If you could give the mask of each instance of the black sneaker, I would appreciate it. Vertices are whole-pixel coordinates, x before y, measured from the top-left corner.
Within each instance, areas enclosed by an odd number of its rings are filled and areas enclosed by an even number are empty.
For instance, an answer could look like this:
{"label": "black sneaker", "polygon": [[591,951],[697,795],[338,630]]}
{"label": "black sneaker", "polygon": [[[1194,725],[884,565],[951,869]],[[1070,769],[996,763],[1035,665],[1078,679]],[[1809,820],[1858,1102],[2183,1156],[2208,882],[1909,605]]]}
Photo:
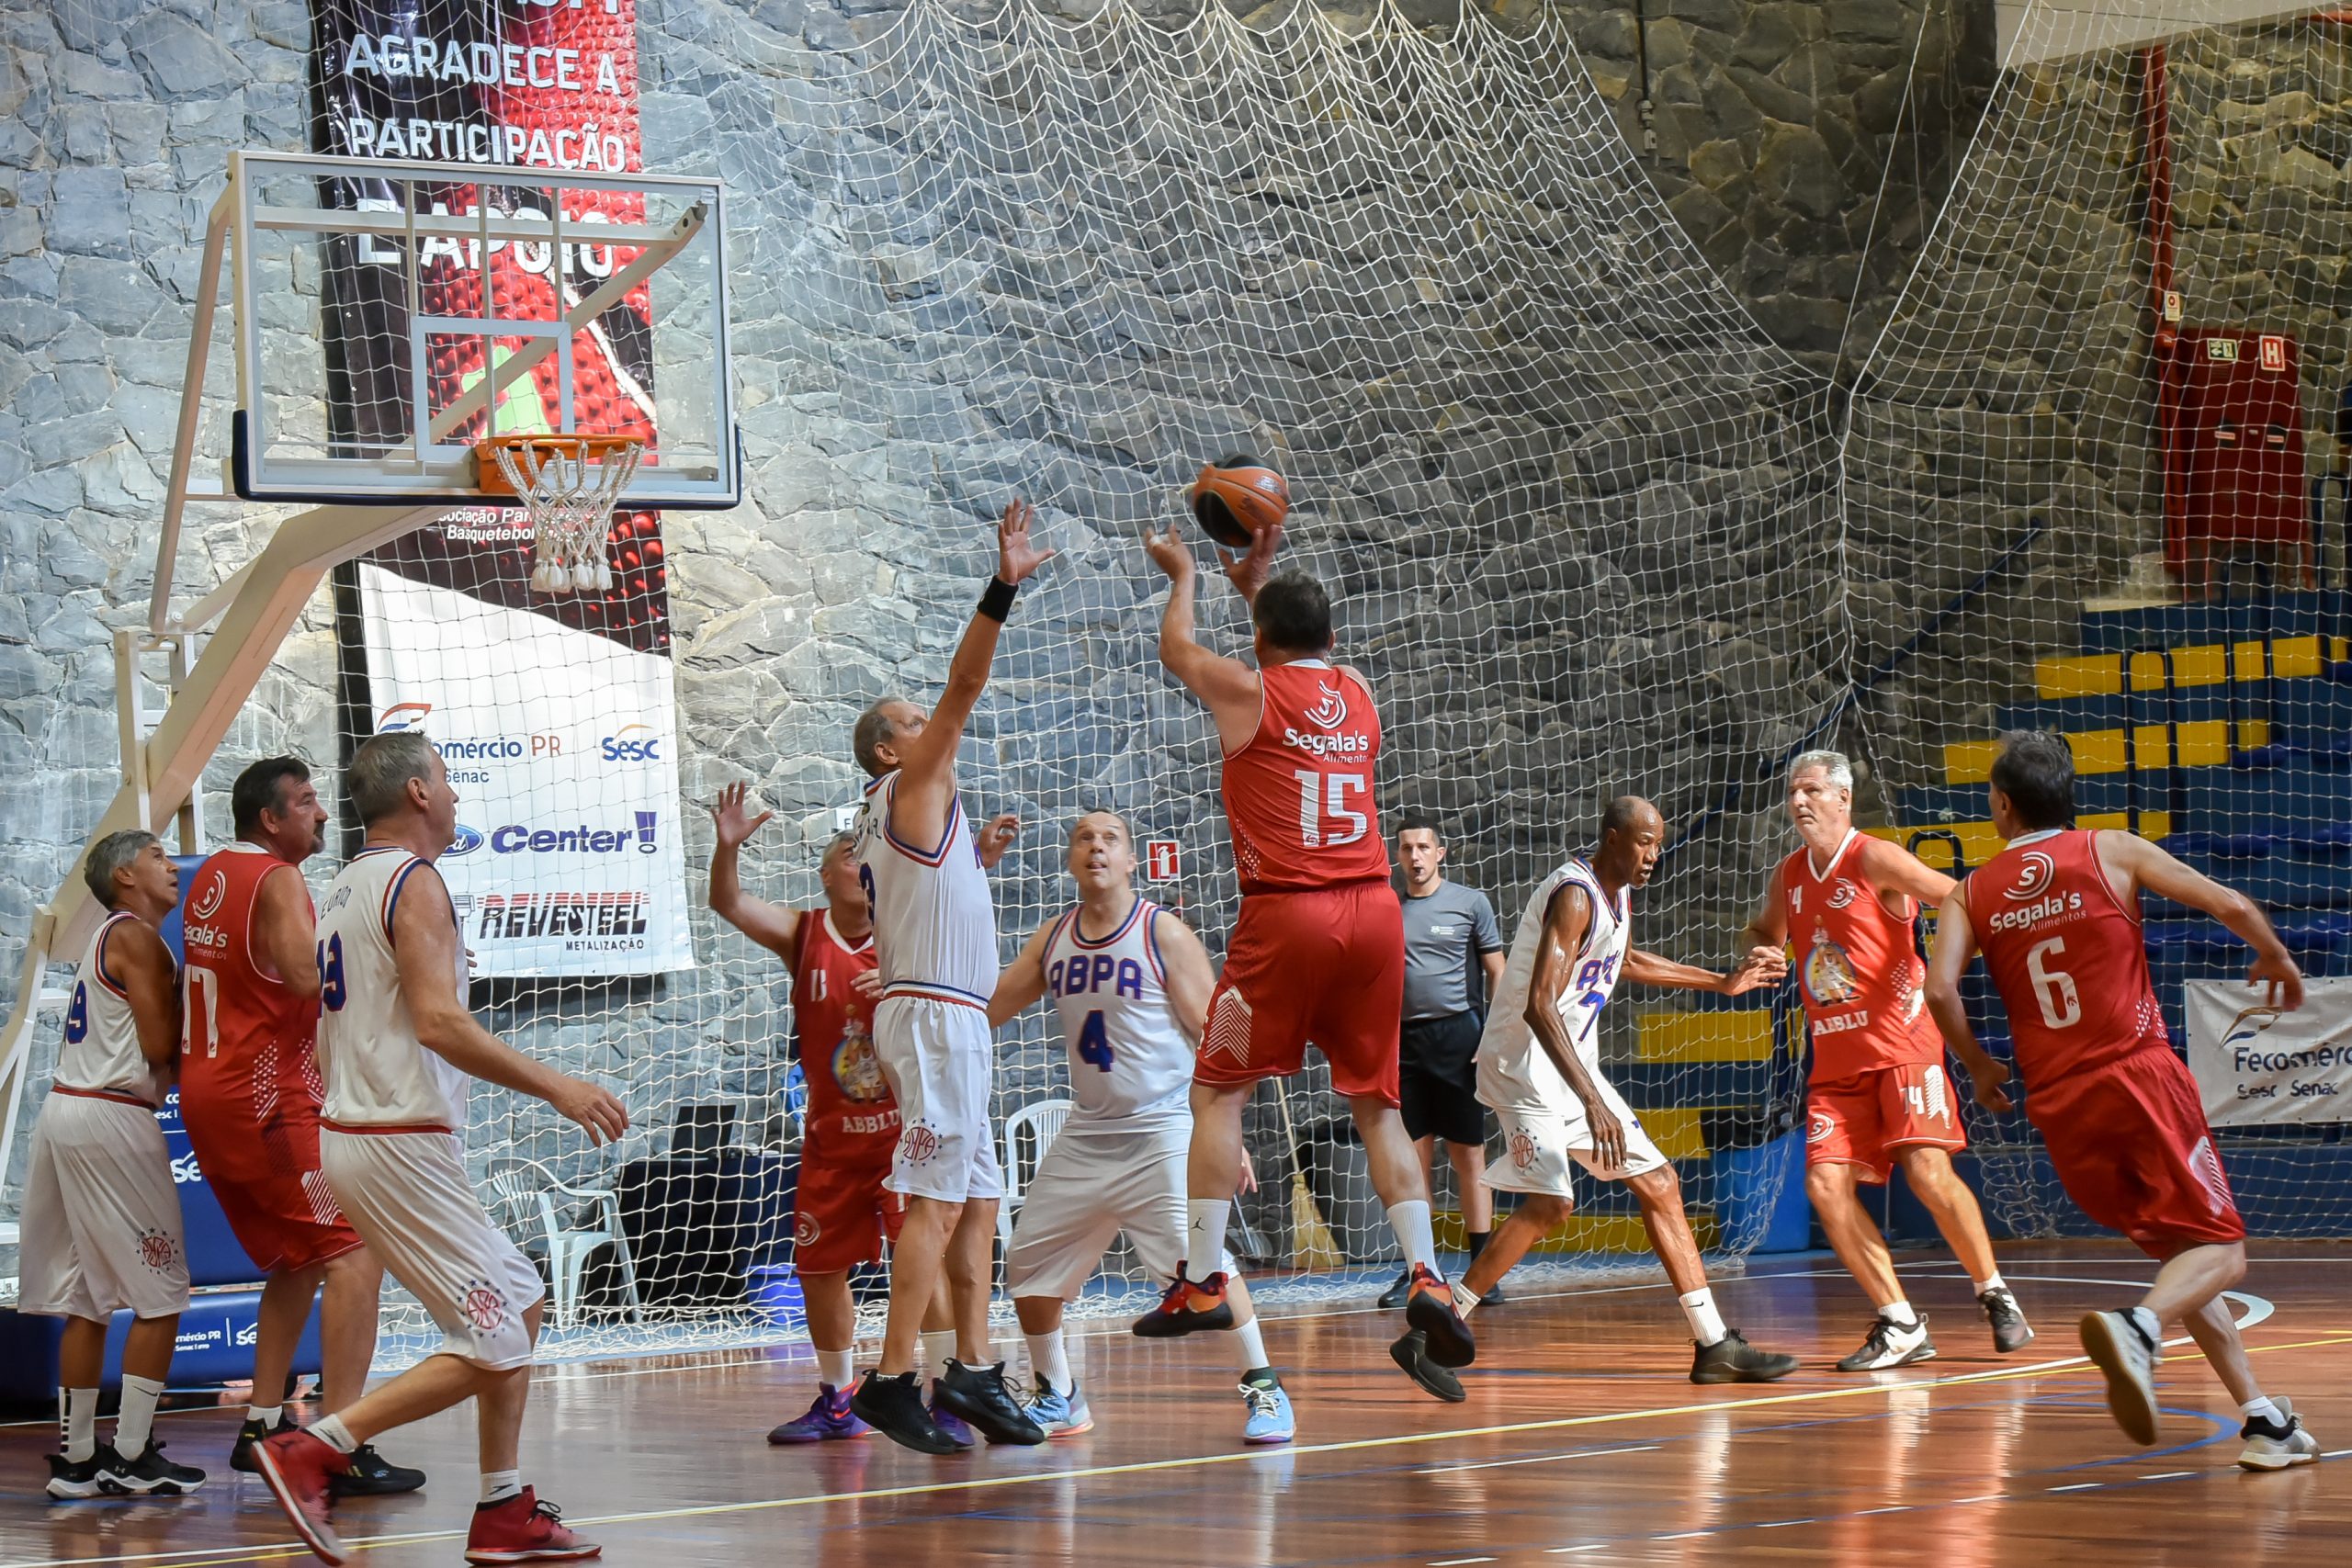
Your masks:
{"label": "black sneaker", "polygon": [[1391,1346],[1391,1358],[1423,1391],[1439,1399],[1450,1403],[1462,1403],[1467,1396],[1453,1371],[1430,1358],[1427,1335],[1419,1328],[1408,1331]]}
{"label": "black sneaker", "polygon": [[1797,1358],[1784,1354],[1761,1352],[1749,1345],[1736,1329],[1729,1330],[1724,1338],[1711,1346],[1695,1347],[1690,1380],[1695,1384],[1772,1382],[1793,1372],[1800,1364]]}
{"label": "black sneaker", "polygon": [[2003,1285],[1980,1294],[1977,1299],[1991,1325],[1996,1352],[2008,1355],[2032,1343],[2036,1337],[2012,1293]]}
{"label": "black sneaker", "polygon": [[1030,1416],[1005,1380],[1001,1360],[987,1368],[970,1368],[951,1357],[937,1387],[936,1399],[949,1410],[962,1417],[992,1443],[1034,1446],[1047,1441],[1046,1432]]}
{"label": "black sneaker", "polygon": [[121,1465],[120,1458],[109,1445],[98,1444],[89,1459],[70,1462],[62,1452],[46,1456],[51,1472],[47,1486],[48,1496],[62,1501],[80,1500],[120,1495],[120,1490],[112,1484],[109,1471]]}
{"label": "black sneaker", "polygon": [[1862,1345],[1835,1364],[1840,1371],[1883,1371],[1934,1359],[1937,1354],[1923,1314],[1914,1325],[1900,1325],[1883,1316],[1876,1317]]}
{"label": "black sneaker", "polygon": [[242,1424],[232,1451],[230,1465],[232,1471],[244,1473],[259,1473],[259,1466],[254,1457],[254,1449],[275,1432],[287,1432],[296,1429],[297,1424],[282,1411],[274,1429],[256,1419],[248,1419]]}
{"label": "black sneaker", "polygon": [[905,1448],[935,1455],[953,1455],[964,1450],[938,1427],[924,1408],[916,1373],[912,1371],[888,1377],[876,1371],[865,1375],[851,1396],[851,1409],[862,1420]]}
{"label": "black sneaker", "polygon": [[330,1477],[331,1496],[341,1498],[391,1495],[416,1491],[425,1483],[426,1474],[420,1470],[390,1464],[369,1444],[361,1444],[352,1453],[349,1468]]}
{"label": "black sneaker", "polygon": [[1385,1310],[1392,1310],[1403,1306],[1411,1286],[1411,1275],[1408,1268],[1400,1273],[1396,1279],[1376,1300],[1376,1307]]}
{"label": "black sneaker", "polygon": [[1472,1364],[1476,1355],[1475,1339],[1444,1281],[1427,1267],[1416,1264],[1406,1306],[1408,1326],[1424,1334],[1428,1355],[1443,1367],[1457,1368]]}
{"label": "black sneaker", "polygon": [[157,1496],[184,1495],[197,1491],[207,1479],[205,1472],[192,1467],[175,1464],[162,1456],[163,1444],[151,1438],[145,1450],[134,1459],[124,1461],[117,1454],[115,1462],[105,1471],[106,1479],[123,1493]]}

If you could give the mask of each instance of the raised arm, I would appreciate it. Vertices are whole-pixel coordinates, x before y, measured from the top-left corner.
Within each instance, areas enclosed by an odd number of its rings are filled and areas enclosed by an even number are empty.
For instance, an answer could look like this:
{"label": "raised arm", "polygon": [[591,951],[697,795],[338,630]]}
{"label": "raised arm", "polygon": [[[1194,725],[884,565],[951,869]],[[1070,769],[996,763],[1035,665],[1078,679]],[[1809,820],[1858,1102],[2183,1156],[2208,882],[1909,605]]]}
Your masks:
{"label": "raised arm", "polygon": [[[1258,728],[1262,701],[1259,673],[1240,660],[1214,653],[1196,639],[1195,605],[1198,572],[1180,521],[1160,534],[1144,533],[1144,544],[1150,559],[1170,578],[1170,587],[1161,623],[1159,654],[1166,668],[1208,706],[1216,724],[1222,747],[1228,753],[1247,743]],[[1270,536],[1279,543],[1280,528],[1266,531],[1243,562],[1257,557]],[[1246,599],[1254,599],[1255,587],[1235,578]]]}
{"label": "raised arm", "polygon": [[1157,945],[1165,976],[1164,982],[1172,1019],[1197,1052],[1204,1033],[1208,1009],[1216,983],[1211,961],[1199,938],[1183,920],[1161,908],[1152,914],[1151,939]]}
{"label": "raised arm", "polygon": [[2128,888],[2143,888],[2211,916],[2249,945],[2256,954],[2248,972],[2248,985],[2267,985],[2267,1005],[2291,1010],[2301,1009],[2304,998],[2303,978],[2261,908],[2247,897],[2193,870],[2154,843],[2134,835],[2109,830],[2094,834],[2094,846],[2102,867],[2113,877],[2119,873],[2129,878]]}
{"label": "raised arm", "polygon": [[165,1067],[173,1064],[179,1051],[182,1027],[182,1001],[177,966],[156,930],[141,920],[123,920],[111,929],[104,943],[105,964],[120,981],[133,1018],[141,1057],[152,1066]]}
{"label": "raised arm", "polygon": [[1985,1052],[1974,1034],[1960,994],[1960,982],[1978,950],[1967,907],[1965,883],[1957,885],[1940,905],[1925,981],[1925,1000],[1948,1048],[1970,1074],[1979,1105],[1998,1112],[2013,1110],[2013,1102],[2003,1088],[2011,1071]]}
{"label": "raised arm", "polygon": [[314,912],[299,868],[288,863],[271,869],[260,882],[254,907],[254,945],[290,996],[306,1000],[319,996],[322,984],[317,964]]}
{"label": "raised arm", "polygon": [[1558,1004],[1572,980],[1576,958],[1582,947],[1590,921],[1589,899],[1581,888],[1570,884],[1556,890],[1546,911],[1531,976],[1523,1019],[1585,1110],[1596,1156],[1608,1170],[1622,1168],[1624,1156],[1624,1132],[1576,1050]]}
{"label": "raised arm", "polygon": [[954,765],[967,721],[987,684],[1005,616],[1010,613],[1012,591],[1056,552],[1037,548],[1030,536],[1035,509],[1018,497],[1008,505],[998,525],[999,568],[952,657],[944,690],[922,728],[895,744],[899,762],[899,779],[895,794],[892,830],[921,843],[934,842],[945,829],[954,793]]}
{"label": "raised arm", "polygon": [[1001,1027],[1044,996],[1046,981],[1044,966],[1044,955],[1058,917],[1039,926],[1011,964],[1001,974],[987,1009],[990,1029]]}
{"label": "raised arm", "polygon": [[1777,947],[1757,947],[1732,972],[1721,973],[1675,962],[1638,949],[1629,949],[1623,971],[1623,979],[1665,987],[1702,991],[1734,997],[1767,985],[1778,984],[1787,975],[1786,958]]}
{"label": "raised arm", "polygon": [[707,880],[707,902],[713,912],[756,942],[790,962],[803,912],[782,908],[741,890],[739,865],[741,846],[775,815],[771,810],[752,816],[746,806],[747,785],[740,781],[723,787],[711,811],[717,834]]}
{"label": "raised arm", "polygon": [[628,1115],[621,1101],[601,1087],[568,1077],[513,1049],[480,1025],[458,991],[458,934],[454,910],[444,883],[434,867],[422,863],[408,874],[395,903],[391,936],[401,992],[420,1042],[468,1075],[540,1100],[587,1131],[594,1143],[611,1142],[628,1127]]}

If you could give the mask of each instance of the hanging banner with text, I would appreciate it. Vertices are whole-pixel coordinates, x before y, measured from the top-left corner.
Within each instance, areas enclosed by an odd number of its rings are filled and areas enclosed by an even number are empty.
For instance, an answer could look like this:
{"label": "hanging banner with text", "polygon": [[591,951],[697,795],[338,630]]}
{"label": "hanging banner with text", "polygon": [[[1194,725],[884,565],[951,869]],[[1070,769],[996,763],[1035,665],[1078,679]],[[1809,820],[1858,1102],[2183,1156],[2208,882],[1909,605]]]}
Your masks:
{"label": "hanging banner with text", "polygon": [[2216,1127],[2287,1124],[2319,1124],[2352,1122],[2352,978],[2309,978],[2303,1009],[2286,1013],[2262,1004],[2262,994],[2237,981],[2186,981],[2184,990],[2189,1066],[2196,1077],[2208,1121]]}
{"label": "hanging banner with text", "polygon": [[[378,728],[421,728],[442,746],[458,781],[461,819],[481,838],[445,861],[481,976],[640,976],[691,965],[684,925],[670,625],[659,515],[616,513],[605,539],[613,588],[550,596],[531,591],[531,535],[521,510],[456,510],[367,557],[355,627],[339,639]],[[312,150],[336,155],[623,175],[641,168],[634,0],[311,0]],[[443,240],[408,259],[398,245],[338,237],[324,246],[327,392],[335,436],[359,454],[394,446],[410,436],[420,386],[430,408],[447,407],[517,346],[495,336],[428,335],[429,363],[417,364],[401,281],[413,263],[424,321],[480,314],[482,299],[538,300],[546,310],[584,297],[631,253],[584,246],[493,245],[485,259]],[[650,437],[654,414],[650,290],[641,283],[571,338],[571,412],[580,431]],[[574,220],[601,200],[615,220],[641,219],[641,197],[458,178],[430,189],[435,211],[538,213],[553,197]],[[552,355],[454,434],[562,429],[563,394]],[[393,186],[357,172],[321,182],[323,207],[398,207]]]}
{"label": "hanging banner with text", "polygon": [[[458,797],[457,842],[436,863],[450,889],[477,977],[644,975],[694,967],[684,892],[673,690],[669,661],[524,612],[489,604],[364,564],[365,630],[378,731],[423,730],[439,746]],[[574,678],[555,688],[513,678],[478,661],[486,647],[524,668],[567,671]]]}

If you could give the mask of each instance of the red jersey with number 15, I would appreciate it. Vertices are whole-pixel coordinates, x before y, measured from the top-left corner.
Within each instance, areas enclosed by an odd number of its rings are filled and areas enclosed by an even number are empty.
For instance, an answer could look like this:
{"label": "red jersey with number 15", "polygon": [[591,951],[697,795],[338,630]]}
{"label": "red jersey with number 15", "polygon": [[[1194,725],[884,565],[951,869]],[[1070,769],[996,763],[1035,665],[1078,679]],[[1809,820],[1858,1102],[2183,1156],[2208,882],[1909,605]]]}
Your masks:
{"label": "red jersey with number 15", "polygon": [[872,934],[853,944],[840,937],[826,909],[807,910],[800,922],[796,945],[792,1002],[798,1053],[808,1093],[807,1129],[811,1141],[820,1141],[831,1157],[853,1157],[861,1144],[887,1161],[900,1133],[900,1120],[873,1043],[874,1000],[857,991],[854,981],[877,966]]}
{"label": "red jersey with number 15", "polygon": [[1851,829],[1825,868],[1816,871],[1812,850],[1802,846],[1783,862],[1777,879],[1813,1044],[1812,1079],[1825,1083],[1878,1068],[1942,1061],[1943,1042],[1924,1008],[1924,966],[1915,945],[1916,908],[1906,897],[1900,916],[1891,911],[1866,875],[1863,861],[1870,840]]}
{"label": "red jersey with number 15", "polygon": [[2008,1017],[2018,1068],[2030,1089],[2060,1089],[2065,1077],[2092,1071],[2149,1048],[2170,1048],[2147,966],[2140,914],[2118,899],[2099,861],[2096,831],[2070,829],[2022,836],[1971,874],[1965,883],[1970,923]]}
{"label": "red jersey with number 15", "polygon": [[1261,714],[1251,739],[1224,758],[1221,788],[1242,893],[1309,890],[1389,878],[1392,866],[1374,798],[1374,774],[1383,738],[1379,717],[1369,691],[1359,679],[1319,660],[1279,664],[1261,671]]}

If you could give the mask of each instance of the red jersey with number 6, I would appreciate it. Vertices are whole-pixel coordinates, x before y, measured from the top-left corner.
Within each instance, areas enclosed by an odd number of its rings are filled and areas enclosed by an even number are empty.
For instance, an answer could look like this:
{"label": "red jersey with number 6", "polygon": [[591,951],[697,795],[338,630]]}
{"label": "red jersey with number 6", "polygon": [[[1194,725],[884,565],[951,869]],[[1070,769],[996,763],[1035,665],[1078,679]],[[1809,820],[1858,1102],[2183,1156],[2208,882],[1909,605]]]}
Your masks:
{"label": "red jersey with number 6", "polygon": [[2098,859],[2097,831],[2068,829],[2022,836],[1969,876],[1966,883],[1969,919],[2008,1016],[2018,1068],[2030,1089],[2100,1068],[2148,1048],[2170,1046],[2147,966],[2141,916],[2118,899]]}
{"label": "red jersey with number 6", "polygon": [[1380,717],[1362,680],[1320,660],[1279,664],[1261,671],[1261,710],[1258,728],[1249,741],[1225,756],[1221,788],[1242,893],[1303,891],[1389,878],[1392,867],[1374,798],[1374,773],[1382,741]]}
{"label": "red jersey with number 6", "polygon": [[872,1041],[876,1002],[856,990],[855,980],[877,967],[872,933],[854,944],[840,937],[827,910],[818,908],[803,914],[796,942],[792,999],[798,1054],[808,1089],[808,1137],[834,1159],[855,1159],[861,1148],[887,1164],[900,1134],[900,1119]]}

